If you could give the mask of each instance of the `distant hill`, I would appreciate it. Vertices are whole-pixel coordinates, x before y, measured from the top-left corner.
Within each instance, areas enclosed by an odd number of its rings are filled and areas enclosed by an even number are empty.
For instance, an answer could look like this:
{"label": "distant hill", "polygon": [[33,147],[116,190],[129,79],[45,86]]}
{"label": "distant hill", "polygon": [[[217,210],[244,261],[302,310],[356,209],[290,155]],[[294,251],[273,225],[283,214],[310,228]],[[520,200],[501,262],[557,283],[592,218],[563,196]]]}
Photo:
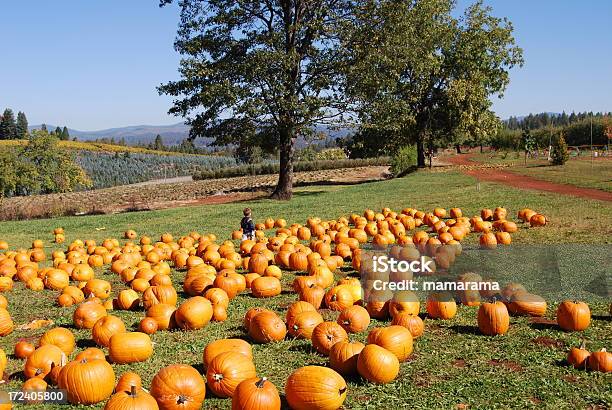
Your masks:
{"label": "distant hill", "polygon": [[[84,131],[68,128],[69,133],[71,138],[75,137],[81,141],[90,141],[103,138],[114,139],[119,142],[123,137],[128,145],[147,144],[152,142],[158,134],[162,136],[165,145],[179,145],[189,134],[190,127],[181,122],[170,125],[139,125],[122,127],[93,131]],[[347,135],[350,131],[349,129],[331,130],[328,127],[316,127],[317,132],[322,132],[334,139]],[[204,146],[210,143],[212,139],[204,138],[197,138],[195,142],[197,146]],[[46,124],[47,130],[52,131],[57,127],[56,125]],[[42,125],[33,125],[28,129],[40,129]],[[303,146],[305,142],[299,141],[297,146]]]}
{"label": "distant hill", "polygon": [[[188,136],[190,127],[181,122],[169,125],[141,125],[112,128],[94,131],[82,131],[69,128],[68,130],[71,137],[77,137],[78,140],[85,141],[89,141],[104,138],[113,138],[117,141],[124,138],[129,145],[133,145],[152,142],[158,134],[162,136],[166,145],[177,145]],[[57,125],[46,124],[48,130],[54,130]],[[40,129],[41,125],[29,126],[29,130],[36,129]]]}

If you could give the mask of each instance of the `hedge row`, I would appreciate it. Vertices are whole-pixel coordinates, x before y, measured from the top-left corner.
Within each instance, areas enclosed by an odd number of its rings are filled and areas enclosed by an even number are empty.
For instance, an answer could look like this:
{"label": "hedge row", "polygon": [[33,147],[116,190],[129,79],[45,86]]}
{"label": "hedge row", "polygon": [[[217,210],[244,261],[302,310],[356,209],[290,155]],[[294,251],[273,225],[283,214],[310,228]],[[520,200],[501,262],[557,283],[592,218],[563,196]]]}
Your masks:
{"label": "hedge row", "polygon": [[[277,174],[279,171],[279,162],[265,163],[244,165],[214,169],[203,169],[193,174],[193,180],[213,179],[244,176],[255,175]],[[376,158],[334,160],[300,161],[294,163],[294,171],[299,172],[314,171],[371,166],[389,165],[390,161],[390,157],[380,157]]]}

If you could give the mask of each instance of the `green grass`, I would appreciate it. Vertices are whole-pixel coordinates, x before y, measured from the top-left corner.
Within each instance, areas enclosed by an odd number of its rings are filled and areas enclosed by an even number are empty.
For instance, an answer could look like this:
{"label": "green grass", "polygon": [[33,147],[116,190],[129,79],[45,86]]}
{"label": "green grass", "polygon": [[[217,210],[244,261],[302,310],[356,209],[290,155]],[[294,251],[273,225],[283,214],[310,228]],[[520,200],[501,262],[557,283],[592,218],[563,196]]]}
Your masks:
{"label": "green grass", "polygon": [[505,158],[500,154],[492,157],[491,154],[477,154],[474,159],[481,162],[497,164],[507,164],[511,167],[507,169],[513,172],[539,179],[557,183],[568,184],[586,188],[600,189],[605,191],[612,192],[612,160],[608,159],[598,159],[592,162],[587,159],[579,159],[571,158],[564,166],[550,166],[547,160],[541,160],[529,159],[525,165],[522,155],[517,159],[515,152],[509,152]]}
{"label": "green grass", "polygon": [[[554,325],[533,323],[528,318],[512,318],[509,333],[502,337],[480,336],[475,330],[477,309],[461,306],[455,319],[444,321],[425,319],[425,334],[415,342],[415,352],[409,362],[403,364],[397,381],[381,386],[372,385],[357,378],[348,379],[349,391],[344,409],[417,408],[454,408],[458,405],[467,405],[471,408],[604,408],[612,406],[611,375],[575,370],[562,363],[568,349],[585,339],[590,349],[612,348],[612,325],[608,311],[609,296],[600,296],[584,291],[583,287],[601,272],[608,275],[612,219],[612,207],[607,203],[482,183],[477,191],[474,179],[459,174],[420,172],[401,179],[350,186],[330,186],[299,189],[291,203],[262,200],[233,204],[192,207],[150,212],[0,223],[0,237],[15,247],[27,247],[35,237],[45,240],[48,252],[57,247],[50,243],[53,227],[65,227],[68,242],[77,238],[102,240],[108,237],[120,237],[126,229],[132,228],[142,235],[157,237],[167,230],[177,237],[193,230],[215,233],[222,241],[239,225],[242,207],[251,206],[256,221],[271,216],[287,218],[288,222],[304,223],[308,216],[319,216],[326,219],[386,206],[399,210],[408,206],[429,210],[436,206],[460,206],[469,217],[484,207],[506,206],[513,220],[519,208],[528,207],[548,215],[550,222],[546,227],[529,229],[522,227],[513,237],[515,244],[526,244],[535,255],[545,244],[566,244],[553,246],[558,256],[559,289],[549,290],[547,319],[553,319],[557,301],[569,295],[588,301],[594,317],[591,326],[582,333],[564,333]],[[130,369],[142,375],[146,387],[160,367],[173,363],[187,363],[201,370],[202,351],[209,341],[227,337],[247,337],[241,326],[243,315],[249,307],[264,306],[275,310],[283,317],[288,304],[296,299],[294,294],[287,293],[268,300],[254,299],[246,292],[231,302],[226,323],[211,323],[204,330],[190,332],[176,331],[155,333],[155,355],[146,362],[132,365],[114,365],[116,376]],[[254,359],[259,374],[268,376],[282,393],[287,376],[298,367],[310,364],[327,365],[327,359],[316,354],[308,342],[288,339],[279,343],[254,346]],[[13,291],[7,294],[10,311],[17,325],[39,318],[51,318],[59,325],[71,327],[73,308],[59,309],[54,302],[58,292],[48,291],[33,293],[17,282]],[[506,279],[514,278],[537,287],[536,258],[525,257],[522,264],[519,255],[503,249],[490,259],[490,268]],[[34,340],[43,333],[43,329],[36,331],[16,331],[0,340],[0,346],[8,352],[19,338]],[[114,311],[130,328],[134,328],[145,313]],[[207,394],[205,408],[231,408],[231,402]],[[112,281],[115,293],[125,287],[106,269],[101,269],[97,276]],[[79,341],[79,350],[90,345],[90,332],[73,329]],[[7,373],[15,373],[23,369],[23,362],[10,357]],[[183,272],[173,272],[174,284],[180,291]],[[286,271],[283,280],[284,287],[288,289],[294,275]],[[19,389],[22,381],[12,380],[3,389]],[[326,320],[335,320],[337,313],[322,311]],[[364,342],[367,331],[351,337]],[[63,406],[29,406],[33,408],[78,408]],[[466,257],[479,255],[477,251],[466,250]],[[388,324],[373,320],[370,328]],[[466,244],[467,249],[475,239],[472,234]]]}

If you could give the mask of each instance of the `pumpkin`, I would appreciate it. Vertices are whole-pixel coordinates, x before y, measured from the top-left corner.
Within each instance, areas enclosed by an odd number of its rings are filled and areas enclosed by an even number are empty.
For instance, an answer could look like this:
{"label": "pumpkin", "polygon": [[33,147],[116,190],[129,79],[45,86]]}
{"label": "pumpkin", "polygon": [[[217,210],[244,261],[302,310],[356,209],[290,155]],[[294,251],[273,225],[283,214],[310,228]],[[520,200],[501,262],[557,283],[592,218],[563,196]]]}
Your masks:
{"label": "pumpkin", "polygon": [[287,325],[289,334],[297,338],[310,339],[313,331],[315,327],[319,324],[323,322],[323,318],[318,312],[314,311],[306,311],[298,314],[292,317],[292,319],[287,321]]}
{"label": "pumpkin", "polygon": [[122,364],[141,362],[150,358],[153,352],[153,346],[149,335],[139,332],[121,332],[115,334],[111,337],[108,345],[109,349],[109,358],[113,363]]}
{"label": "pumpkin", "polygon": [[589,307],[585,302],[565,300],[558,307],[556,313],[557,322],[562,329],[566,331],[582,331],[589,327],[591,316]]}
{"label": "pumpkin", "polygon": [[250,323],[253,318],[260,313],[265,312],[270,312],[270,310],[265,308],[260,307],[256,307],[249,309],[246,313],[243,322],[243,326],[247,332],[249,331]]}
{"label": "pumpkin", "polygon": [[217,275],[213,283],[214,286],[223,290],[227,293],[229,299],[232,299],[239,293],[240,289],[239,285],[235,277],[226,272],[222,274]]}
{"label": "pumpkin", "polygon": [[207,384],[210,390],[217,396],[223,398],[228,397],[232,397],[239,383],[247,379],[256,377],[256,370],[252,361],[246,356],[238,352],[230,351],[215,356],[209,364],[206,373]]}
{"label": "pumpkin", "polygon": [[157,402],[150,394],[133,386],[127,390],[121,390],[112,395],[105,405],[104,410],[135,410],[146,409],[155,410],[159,409]]}
{"label": "pumpkin", "polygon": [[28,342],[24,341],[19,341],[21,342],[16,343],[14,347],[14,356],[19,359],[25,359],[34,352],[35,348],[34,345]]}
{"label": "pumpkin", "polygon": [[146,289],[143,293],[142,298],[142,302],[145,309],[148,309],[153,306],[157,304],[165,304],[175,306],[177,302],[177,293],[174,287],[166,285],[160,286],[152,286]]}
{"label": "pumpkin", "polygon": [[65,328],[58,327],[49,330],[44,333],[39,340],[39,346],[50,345],[54,345],[61,349],[62,352],[68,357],[73,351],[75,347],[75,338],[72,332]]}
{"label": "pumpkin", "polygon": [[276,296],[281,293],[281,285],[280,281],[276,277],[268,276],[264,276],[254,280],[251,285],[251,290],[253,295],[257,298],[264,298]]}
{"label": "pumpkin", "polygon": [[246,379],[239,383],[234,392],[232,399],[232,410],[280,410],[281,406],[281,400],[278,391],[275,386],[264,377],[260,378],[259,377]]}
{"label": "pumpkin", "polygon": [[154,377],[151,383],[150,393],[155,399],[161,410],[198,410],[201,408],[205,398],[206,386],[203,379],[200,375],[197,370],[190,366],[182,364],[174,364],[161,369]]}
{"label": "pumpkin", "polygon": [[268,258],[262,254],[256,253],[251,256],[248,263],[248,271],[256,273],[263,276],[269,263]]}
{"label": "pumpkin", "polygon": [[307,302],[313,305],[316,309],[320,308],[325,295],[325,290],[320,286],[314,283],[312,283],[299,290],[299,300]]}
{"label": "pumpkin", "polygon": [[115,374],[110,364],[103,360],[90,360],[85,359],[83,360],[70,362],[63,367],[60,372],[58,382],[59,387],[67,391],[67,398],[70,403],[75,404],[94,404],[107,399],[113,392],[115,384]]}
{"label": "pumpkin", "polygon": [[351,333],[359,333],[367,329],[370,323],[370,316],[367,310],[361,306],[357,305],[353,305],[341,311],[340,315],[338,317],[337,322],[346,332]]}
{"label": "pumpkin", "polygon": [[516,315],[522,315],[540,317],[545,315],[547,308],[547,302],[540,296],[524,292],[514,293],[507,306],[510,313]]}
{"label": "pumpkin", "polygon": [[216,356],[222,353],[229,352],[237,352],[242,354],[247,357],[252,361],[253,357],[252,348],[250,344],[244,340],[240,339],[220,339],[209,343],[205,348],[203,355],[203,361],[204,369],[207,369],[209,365]]}
{"label": "pumpkin", "polygon": [[65,354],[63,353],[61,349],[54,345],[43,345],[35,350],[27,359],[24,368],[24,374],[26,378],[39,377],[44,379],[51,371],[55,367],[60,367],[64,365],[66,358]]}
{"label": "pumpkin", "polygon": [[332,346],[338,342],[348,340],[348,335],[344,329],[337,322],[323,322],[315,327],[312,333],[311,339],[313,347],[320,353],[324,355],[328,355]]}
{"label": "pumpkin", "polygon": [[176,326],[175,315],[175,307],[170,305],[164,304],[157,304],[148,309],[145,316],[152,318],[156,321],[158,326],[158,330],[165,330],[173,328]]}
{"label": "pumpkin", "polygon": [[386,290],[371,290],[367,299],[366,308],[370,316],[373,318],[381,320],[386,320],[389,315],[389,307],[390,301],[393,297],[393,292]]}
{"label": "pumpkin", "polygon": [[142,387],[142,381],[141,376],[134,372],[128,371],[121,375],[115,387],[115,393],[118,393],[122,391],[131,391],[132,388],[136,388],[136,390],[140,390]]}
{"label": "pumpkin", "polygon": [[106,360],[105,353],[101,350],[97,348],[88,348],[82,351],[76,355],[75,360],[78,361],[85,360],[83,359],[90,360]]}
{"label": "pumpkin", "polygon": [[[22,392],[45,392],[48,386],[47,382],[40,378],[34,377],[26,380],[22,386]],[[38,404],[42,403],[42,400],[36,398],[35,394],[32,399],[27,399],[27,404]]]}
{"label": "pumpkin", "polygon": [[175,312],[175,319],[178,326],[183,329],[188,330],[196,330],[205,327],[210,321],[212,319],[213,311],[211,302],[207,299],[201,296],[196,296],[185,300]]}
{"label": "pumpkin", "polygon": [[121,310],[133,310],[137,309],[140,303],[140,299],[138,293],[132,289],[123,289],[118,295],[116,301],[117,308]]}
{"label": "pumpkin", "polygon": [[297,251],[289,254],[289,269],[296,271],[306,271],[308,268],[308,261],[306,252],[301,251]]}
{"label": "pumpkin", "polygon": [[105,347],[109,347],[109,342],[112,336],[118,333],[125,333],[126,331],[125,325],[121,319],[115,316],[108,315],[101,318],[97,321],[92,329],[92,338],[97,345]]}
{"label": "pumpkin", "polygon": [[429,316],[433,318],[440,319],[451,319],[456,315],[457,311],[457,307],[455,302],[451,295],[446,293],[433,293],[428,296],[426,305],[426,309]]}
{"label": "pumpkin", "polygon": [[529,222],[532,227],[538,227],[543,226],[545,225],[547,221],[545,216],[541,214],[534,214],[534,215],[530,217]]}
{"label": "pumpkin", "polygon": [[283,340],[287,332],[285,324],[274,312],[269,311],[265,312],[262,312],[254,316],[249,325],[249,334],[255,342],[262,343],[266,343]]}
{"label": "pumpkin", "polygon": [[509,315],[505,304],[499,301],[494,301],[491,303],[484,303],[480,305],[477,318],[479,328],[482,333],[489,336],[498,335],[502,335],[506,333],[509,327]]}
{"label": "pumpkin", "polygon": [[227,310],[224,306],[220,305],[214,305],[213,307],[213,311],[212,320],[216,322],[222,322],[226,321],[228,316],[227,311]]}
{"label": "pumpkin", "polygon": [[393,296],[393,297],[389,302],[389,313],[393,319],[397,314],[404,312],[410,313],[418,316],[420,309],[420,303],[417,296],[411,291],[407,290],[402,291],[396,291]]}
{"label": "pumpkin", "polygon": [[348,285],[340,285],[334,287],[327,292],[325,296],[325,303],[329,309],[337,311],[341,311],[353,305],[354,302],[353,295]]}
{"label": "pumpkin", "polygon": [[332,346],[329,353],[330,367],[342,375],[346,376],[350,376],[357,373],[357,362],[358,356],[365,346],[363,343],[346,341],[340,341]]}
{"label": "pumpkin", "polygon": [[74,299],[69,295],[65,293],[63,293],[57,297],[57,304],[62,307],[66,307],[71,306],[75,304]]}
{"label": "pumpkin", "polygon": [[297,315],[303,312],[312,311],[316,311],[315,307],[307,302],[302,301],[298,301],[293,303],[288,307],[285,319],[287,323],[291,322]]}
{"label": "pumpkin", "polygon": [[229,306],[229,298],[227,294],[223,289],[213,287],[205,291],[204,297],[210,301],[214,306],[220,305],[226,308]]}
{"label": "pumpkin", "polygon": [[602,349],[599,351],[593,352],[588,358],[587,363],[590,370],[603,372],[606,373],[612,372],[612,353],[606,351],[606,349]]}
{"label": "pumpkin", "polygon": [[150,335],[155,333],[158,329],[158,325],[157,321],[153,318],[149,317],[145,317],[140,321],[138,329],[141,332]]}
{"label": "pumpkin", "polygon": [[394,325],[386,327],[373,329],[368,335],[367,340],[369,344],[376,344],[394,353],[400,362],[406,361],[413,351],[413,340],[412,335],[409,330],[402,326]]}
{"label": "pumpkin", "polygon": [[396,378],[399,373],[399,361],[396,355],[381,346],[374,344],[367,344],[359,354],[357,362],[357,369],[359,374],[368,381],[378,384],[384,384],[390,382]]}
{"label": "pumpkin", "polygon": [[588,357],[592,354],[587,350],[585,348],[585,343],[583,342],[578,348],[572,347],[569,352],[567,358],[567,362],[575,368],[580,369],[586,369]]}
{"label": "pumpkin", "polygon": [[422,319],[417,315],[412,314],[408,312],[400,312],[393,317],[391,324],[396,325],[402,326],[409,330],[413,338],[417,338],[423,334],[424,330],[424,324]]}
{"label": "pumpkin", "polygon": [[325,367],[317,366],[306,366],[296,370],[288,377],[285,387],[285,393],[286,399],[290,407],[295,410],[335,410],[341,407],[346,398],[347,390],[347,386],[345,381],[340,374],[333,370]]}
{"label": "pumpkin", "polygon": [[6,309],[7,308],[2,307],[1,309],[0,307],[0,336],[4,337],[5,336],[9,334],[13,331],[14,325],[13,321],[9,313]]}
{"label": "pumpkin", "polygon": [[62,294],[64,294],[68,295],[73,299],[74,303],[79,303],[83,302],[85,298],[84,294],[81,289],[75,286],[67,286],[62,290]]}
{"label": "pumpkin", "polygon": [[495,249],[497,245],[497,240],[495,234],[490,232],[486,232],[488,233],[483,233],[479,238],[479,243],[481,248],[484,249]]}
{"label": "pumpkin", "polygon": [[103,305],[94,300],[89,300],[91,301],[86,301],[80,304],[74,312],[73,315],[73,322],[75,326],[79,329],[91,329],[100,318],[107,315],[107,312]]}
{"label": "pumpkin", "polygon": [[110,296],[111,288],[111,284],[107,281],[99,279],[89,279],[86,283],[83,289],[84,294],[89,296],[93,295],[93,296],[101,299],[105,299]]}

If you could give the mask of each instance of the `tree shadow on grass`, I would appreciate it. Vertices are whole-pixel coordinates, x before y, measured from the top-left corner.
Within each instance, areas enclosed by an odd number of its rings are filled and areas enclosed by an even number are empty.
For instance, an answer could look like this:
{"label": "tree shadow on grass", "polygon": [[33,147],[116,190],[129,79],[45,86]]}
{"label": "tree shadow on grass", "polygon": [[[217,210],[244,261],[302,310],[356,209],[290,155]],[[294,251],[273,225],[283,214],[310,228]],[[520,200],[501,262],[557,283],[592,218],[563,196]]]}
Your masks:
{"label": "tree shadow on grass", "polygon": [[91,339],[78,339],[76,343],[76,347],[84,349],[92,347],[97,347],[96,343]]}
{"label": "tree shadow on grass", "polygon": [[476,326],[470,325],[455,325],[448,327],[448,329],[456,333],[461,334],[482,335],[479,330],[480,329]]}

